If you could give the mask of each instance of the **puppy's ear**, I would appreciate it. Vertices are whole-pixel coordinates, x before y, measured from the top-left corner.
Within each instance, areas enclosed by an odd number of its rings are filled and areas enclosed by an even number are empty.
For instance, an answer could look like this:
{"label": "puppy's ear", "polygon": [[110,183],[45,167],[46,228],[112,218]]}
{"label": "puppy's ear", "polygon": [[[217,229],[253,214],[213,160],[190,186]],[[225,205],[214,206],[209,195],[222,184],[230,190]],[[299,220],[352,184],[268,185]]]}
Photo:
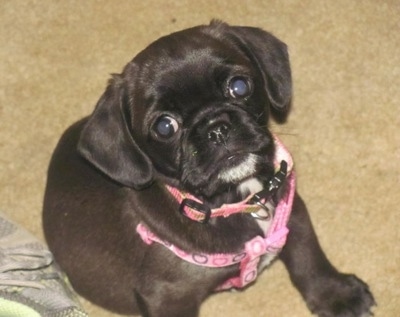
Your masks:
{"label": "puppy's ear", "polygon": [[264,79],[265,85],[272,108],[272,116],[279,122],[284,122],[290,109],[292,93],[292,85],[291,72],[287,47],[284,43],[271,34],[258,28],[234,26],[230,28],[231,33],[235,38],[236,43],[258,67],[261,71]]}
{"label": "puppy's ear", "polygon": [[78,152],[96,167],[112,179],[126,186],[136,189],[141,189],[151,184],[153,177],[152,163],[145,153],[138,146],[132,136],[127,119],[129,110],[128,99],[125,97],[123,83],[119,83],[118,77],[114,77],[110,82],[106,90],[99,101],[93,113],[89,118],[87,123],[82,131],[78,145]]}

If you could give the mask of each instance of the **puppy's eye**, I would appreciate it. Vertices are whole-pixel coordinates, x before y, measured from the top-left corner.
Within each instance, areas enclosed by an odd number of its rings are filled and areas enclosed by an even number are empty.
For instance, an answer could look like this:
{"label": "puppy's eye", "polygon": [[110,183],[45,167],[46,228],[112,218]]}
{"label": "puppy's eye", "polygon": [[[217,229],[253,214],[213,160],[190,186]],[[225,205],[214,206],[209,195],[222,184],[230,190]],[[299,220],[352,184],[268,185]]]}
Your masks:
{"label": "puppy's eye", "polygon": [[229,85],[228,87],[230,96],[234,98],[244,98],[251,94],[252,90],[252,84],[250,80],[244,77],[234,77],[229,81]]}
{"label": "puppy's eye", "polygon": [[179,129],[179,125],[177,121],[173,118],[169,116],[161,116],[156,122],[153,129],[156,134],[160,137],[163,138],[169,138],[173,136],[178,130]]}

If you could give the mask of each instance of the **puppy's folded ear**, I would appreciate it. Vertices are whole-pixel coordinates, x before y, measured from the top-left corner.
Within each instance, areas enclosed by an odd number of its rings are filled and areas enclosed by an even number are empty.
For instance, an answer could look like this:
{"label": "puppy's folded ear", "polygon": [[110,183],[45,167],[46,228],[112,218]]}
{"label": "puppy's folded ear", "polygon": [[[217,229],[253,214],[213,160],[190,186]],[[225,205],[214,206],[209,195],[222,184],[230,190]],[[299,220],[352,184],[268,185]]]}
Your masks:
{"label": "puppy's folded ear", "polygon": [[236,43],[258,67],[261,71],[265,82],[265,86],[267,91],[272,108],[272,114],[277,121],[281,122],[285,121],[291,105],[292,91],[292,84],[290,64],[287,46],[273,35],[258,28],[233,26],[230,27],[231,33],[235,38]]}
{"label": "puppy's folded ear", "polygon": [[128,102],[128,98],[124,98],[124,89],[123,84],[114,79],[110,81],[109,85],[99,101],[93,113],[89,118],[87,123],[82,131],[78,145],[78,152],[96,167],[112,179],[126,186],[136,189],[141,189],[150,185],[153,178],[153,167],[151,161],[136,143],[130,131],[128,122],[126,117],[129,111]]}

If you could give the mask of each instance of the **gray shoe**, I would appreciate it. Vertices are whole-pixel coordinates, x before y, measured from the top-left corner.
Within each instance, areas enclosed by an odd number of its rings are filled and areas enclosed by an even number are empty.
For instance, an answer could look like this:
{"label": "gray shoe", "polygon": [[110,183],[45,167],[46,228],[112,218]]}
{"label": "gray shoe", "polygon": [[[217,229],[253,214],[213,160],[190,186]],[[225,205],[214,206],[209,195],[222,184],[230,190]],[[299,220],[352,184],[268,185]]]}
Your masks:
{"label": "gray shoe", "polygon": [[41,242],[22,228],[9,220],[0,211],[0,317],[86,317],[88,316],[82,309],[78,303],[75,294],[69,285],[65,276],[54,262],[52,255]]}

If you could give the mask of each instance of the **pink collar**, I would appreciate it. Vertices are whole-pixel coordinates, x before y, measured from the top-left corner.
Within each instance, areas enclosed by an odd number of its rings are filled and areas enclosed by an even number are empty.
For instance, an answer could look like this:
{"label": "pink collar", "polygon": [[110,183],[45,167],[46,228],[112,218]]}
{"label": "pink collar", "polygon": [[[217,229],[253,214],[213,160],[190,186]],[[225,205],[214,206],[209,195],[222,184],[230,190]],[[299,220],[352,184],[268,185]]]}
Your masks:
{"label": "pink collar", "polygon": [[261,207],[256,203],[252,202],[251,199],[254,195],[252,194],[245,198],[244,200],[237,203],[229,204],[224,204],[218,208],[212,209],[203,204],[200,200],[193,196],[188,193],[184,193],[173,187],[167,186],[167,188],[170,192],[180,204],[180,212],[189,218],[195,221],[203,223],[207,223],[210,218],[221,217],[228,217],[234,214],[239,213],[257,213]]}
{"label": "pink collar", "polygon": [[[290,154],[278,138],[274,135],[274,140],[276,148],[275,165],[279,167],[278,162],[284,161],[288,163],[288,172],[286,180],[288,185],[284,195],[277,204],[270,226],[264,233],[264,237],[258,236],[248,241],[240,252],[232,254],[211,254],[195,253],[189,254],[169,243],[160,239],[153,233],[141,222],[137,227],[137,231],[145,243],[150,245],[154,242],[160,243],[169,249],[176,255],[182,259],[193,264],[209,267],[224,267],[234,265],[240,263],[240,276],[231,278],[218,288],[218,290],[224,290],[232,288],[242,288],[255,280],[258,274],[258,268],[261,257],[268,255],[271,259],[276,256],[285,244],[288,232],[287,225],[291,210],[295,191],[295,174],[292,170],[293,166],[293,162]],[[260,209],[259,205],[254,203],[249,203],[252,195],[240,203],[224,205],[219,208],[211,209],[209,213],[209,217],[227,217],[235,213],[242,212],[255,212],[255,208]],[[194,220],[204,222],[204,210],[198,210],[197,206],[183,210],[188,217]],[[189,197],[187,194],[174,193],[174,189],[169,188],[170,192],[174,195],[179,202]],[[200,201],[191,196],[190,200],[198,203],[203,206]]]}

